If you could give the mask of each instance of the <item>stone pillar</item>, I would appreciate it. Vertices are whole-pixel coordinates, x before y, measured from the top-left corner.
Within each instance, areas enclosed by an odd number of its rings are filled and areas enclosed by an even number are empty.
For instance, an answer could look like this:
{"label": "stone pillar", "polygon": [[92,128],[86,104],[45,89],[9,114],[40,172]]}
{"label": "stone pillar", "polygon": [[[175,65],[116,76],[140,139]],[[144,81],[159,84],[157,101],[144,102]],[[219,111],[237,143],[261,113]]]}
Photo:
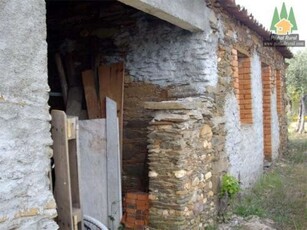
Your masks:
{"label": "stone pillar", "polygon": [[48,175],[52,153],[50,146],[52,142],[50,130],[50,121],[51,117],[49,113],[48,98],[49,87],[47,81],[47,54],[46,31],[46,10],[45,1],[39,0],[0,0],[0,67],[1,71],[0,80],[0,186],[0,229],[58,229],[53,219],[56,215],[56,205],[50,187]]}
{"label": "stone pillar", "polygon": [[150,123],[148,139],[149,163],[149,184],[151,205],[150,212],[150,219],[149,224],[152,229],[203,229],[206,223],[212,221],[211,217],[215,212],[215,206],[212,188],[212,183],[211,179],[212,175],[211,169],[212,149],[212,131],[210,126],[205,122],[211,118],[211,102],[205,99],[195,98],[187,98],[178,101],[156,102],[150,102],[145,104],[145,108],[156,110],[154,118]]}

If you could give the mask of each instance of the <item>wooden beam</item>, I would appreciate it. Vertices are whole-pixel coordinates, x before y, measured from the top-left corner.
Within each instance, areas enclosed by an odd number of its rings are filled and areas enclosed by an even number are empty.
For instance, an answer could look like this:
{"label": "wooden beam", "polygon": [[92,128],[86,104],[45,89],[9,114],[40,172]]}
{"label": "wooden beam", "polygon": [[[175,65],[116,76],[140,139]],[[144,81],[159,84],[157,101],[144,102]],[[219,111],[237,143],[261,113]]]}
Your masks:
{"label": "wooden beam", "polygon": [[83,92],[81,88],[79,87],[72,87],[69,89],[68,96],[66,110],[67,115],[74,116],[78,116],[79,118],[82,108],[82,98]]}
{"label": "wooden beam", "polygon": [[111,97],[109,87],[111,84],[111,72],[110,66],[106,65],[101,65],[99,68],[99,90],[100,104],[101,108],[102,118],[106,118],[106,97],[108,96]]}
{"label": "wooden beam", "polygon": [[102,116],[104,119],[106,112],[106,96],[113,100],[117,103],[117,115],[119,119],[119,124],[120,146],[120,152],[122,152],[123,127],[123,113],[124,91],[124,63],[116,63],[118,64],[106,65],[101,65],[99,68],[99,91],[100,103]]}
{"label": "wooden beam", "polygon": [[87,106],[88,114],[89,119],[94,119],[99,118],[101,117],[100,106],[98,100],[95,84],[94,76],[94,72],[92,70],[88,70],[83,72],[82,73],[82,77],[84,89],[85,97]]}
{"label": "wooden beam", "polygon": [[68,90],[67,81],[61,57],[59,53],[56,53],[55,58],[56,63],[60,80],[62,93],[63,97],[64,105],[66,106],[68,94]]}
{"label": "wooden beam", "polygon": [[52,117],[52,132],[55,169],[55,179],[54,194],[57,205],[58,217],[58,222],[60,229],[67,230],[83,230],[83,222],[81,204],[80,198],[79,181],[78,147],[78,122],[77,117],[73,117],[67,118],[65,112],[54,109],[51,113]]}
{"label": "wooden beam", "polygon": [[73,229],[72,209],[71,190],[70,170],[69,161],[68,148],[67,129],[66,116],[64,112],[58,110],[54,110],[51,112],[52,116],[52,127],[53,149],[53,154],[55,166],[55,184],[54,189],[55,197],[57,205],[58,219],[58,224],[61,229],[65,230],[69,230]]}

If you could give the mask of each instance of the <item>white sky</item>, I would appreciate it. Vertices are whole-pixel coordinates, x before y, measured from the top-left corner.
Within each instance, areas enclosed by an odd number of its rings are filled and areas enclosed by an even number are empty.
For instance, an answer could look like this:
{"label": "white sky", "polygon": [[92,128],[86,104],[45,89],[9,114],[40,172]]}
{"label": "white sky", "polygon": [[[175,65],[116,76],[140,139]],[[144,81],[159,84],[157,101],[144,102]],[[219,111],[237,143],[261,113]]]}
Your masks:
{"label": "white sky", "polygon": [[[236,3],[240,5],[245,7],[248,11],[248,12],[253,14],[254,18],[255,18],[269,30],[271,25],[272,20],[275,7],[277,7],[279,13],[280,13],[283,2],[285,2],[288,13],[289,13],[291,6],[293,9],[298,29],[292,33],[298,33],[300,37],[300,40],[305,40],[307,45],[307,1],[303,0],[236,0]],[[294,48],[293,52],[304,49],[305,48]]]}

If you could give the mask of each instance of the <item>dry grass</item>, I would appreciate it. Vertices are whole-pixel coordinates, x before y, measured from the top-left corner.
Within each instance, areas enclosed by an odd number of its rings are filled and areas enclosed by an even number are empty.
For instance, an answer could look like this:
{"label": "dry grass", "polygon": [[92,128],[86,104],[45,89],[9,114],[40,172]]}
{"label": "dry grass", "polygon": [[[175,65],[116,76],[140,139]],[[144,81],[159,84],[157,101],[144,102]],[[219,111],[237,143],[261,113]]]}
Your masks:
{"label": "dry grass", "polygon": [[291,133],[290,138],[289,149],[270,171],[266,173],[252,190],[250,194],[243,198],[242,202],[236,205],[234,211],[237,214],[244,216],[253,215],[273,219],[277,225],[277,229],[288,230],[307,230],[307,134],[299,135]]}

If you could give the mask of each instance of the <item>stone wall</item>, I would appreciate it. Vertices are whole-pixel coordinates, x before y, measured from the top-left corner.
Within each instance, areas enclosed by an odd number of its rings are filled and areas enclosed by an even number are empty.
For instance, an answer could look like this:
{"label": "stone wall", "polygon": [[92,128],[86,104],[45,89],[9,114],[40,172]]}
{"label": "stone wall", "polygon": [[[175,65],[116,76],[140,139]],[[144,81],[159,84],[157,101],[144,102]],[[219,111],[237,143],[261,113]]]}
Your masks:
{"label": "stone wall", "polygon": [[245,124],[241,122],[238,108],[239,106],[238,101],[234,94],[228,94],[227,97],[225,110],[227,135],[226,138],[226,152],[229,157],[229,164],[230,162],[229,172],[236,177],[240,178],[243,188],[250,187],[257,179],[261,175],[263,166],[263,127],[262,108],[261,67],[258,55],[255,52],[251,59],[251,85],[252,99],[251,101],[253,121],[249,124]]}
{"label": "stone wall", "polygon": [[[254,32],[241,24],[224,11],[215,9],[222,28],[220,32],[223,36],[220,40],[220,47],[223,55],[219,55],[219,77],[233,77],[236,73],[230,63],[232,63],[231,56],[233,50],[240,52],[251,59],[251,82],[252,108],[253,118],[251,124],[245,124],[240,117],[239,108],[239,102],[233,89],[227,90],[221,99],[225,98],[225,117],[226,121],[225,128],[227,133],[225,141],[226,147],[225,152],[229,159],[230,165],[228,171],[241,180],[243,188],[251,187],[263,170],[263,162],[264,148],[263,143],[264,139],[263,134],[263,110],[261,62],[269,66],[274,70],[280,70],[282,76],[284,73],[284,61],[282,55],[273,48],[266,48],[262,46],[262,38]],[[276,158],[278,154],[278,145],[281,150],[287,144],[280,142],[281,139],[285,141],[287,134],[285,130],[280,128],[284,123],[279,122],[285,119],[285,113],[281,112],[278,119],[277,114],[276,97],[275,92],[277,91],[272,90],[271,95],[272,99],[271,103],[274,103],[271,108],[273,118],[271,124],[272,129],[273,153],[273,158]],[[270,87],[275,87],[273,78],[270,83]],[[282,97],[282,104],[286,100]]]}
{"label": "stone wall", "polygon": [[210,27],[206,28],[205,32],[195,33],[191,33],[160,20],[147,15],[142,14],[138,16],[136,28],[127,31],[123,28],[121,32],[115,38],[115,43],[119,49],[122,49],[122,53],[126,53],[126,69],[129,75],[134,81],[149,82],[163,87],[168,86],[176,86],[177,93],[173,94],[171,90],[168,93],[170,97],[185,97],[184,93],[189,94],[203,94],[206,90],[206,86],[211,85],[216,85],[217,81],[217,74],[216,70],[217,66],[217,57],[216,53],[217,45],[217,37],[213,32]]}
{"label": "stone wall", "polygon": [[[148,191],[148,177],[147,150],[146,146],[147,142],[147,127],[149,122],[152,117],[151,111],[145,110],[142,103],[146,101],[159,101],[180,98],[184,98],[189,96],[202,95],[207,91],[207,86],[215,86],[217,83],[217,59],[216,57],[217,37],[210,28],[206,28],[206,32],[193,33],[183,30],[168,23],[140,12],[136,17],[136,27],[127,29],[123,27],[119,34],[114,36],[114,42],[118,50],[114,53],[121,54],[126,54],[124,59],[126,74],[125,78],[124,101],[124,131],[123,154],[123,167],[124,171],[123,182],[123,191],[130,191],[139,190],[144,191]],[[116,61],[123,59],[119,56],[111,56],[106,58],[110,61]]]}
{"label": "stone wall", "polygon": [[212,223],[215,212],[215,203],[212,180],[212,166],[211,164],[214,153],[213,148],[213,132],[211,126],[213,104],[211,99],[203,97],[201,98],[190,98],[174,101],[156,102],[146,103],[145,107],[156,111],[153,119],[150,123],[148,136],[149,140],[148,150],[149,152],[150,181],[149,185],[150,193],[150,198],[152,205],[150,209],[150,220],[149,222],[151,229],[203,229],[208,224]]}
{"label": "stone wall", "polygon": [[0,200],[0,229],[56,229],[58,225],[52,220],[56,215],[55,204],[49,185],[48,173],[50,168],[50,159],[52,152],[50,147],[52,143],[50,131],[50,122],[49,108],[47,104],[49,88],[47,82],[47,54],[45,12],[45,2],[40,0],[2,0],[0,4],[0,66],[1,70],[0,99]]}
{"label": "stone wall", "polygon": [[145,109],[143,103],[146,101],[159,101],[166,100],[167,96],[166,90],[156,85],[143,82],[133,82],[130,76],[126,75],[125,77],[124,100],[124,123],[123,154],[123,193],[130,191],[143,191],[148,192],[148,185],[147,144],[147,127],[149,122],[152,118],[152,114],[151,111]]}

